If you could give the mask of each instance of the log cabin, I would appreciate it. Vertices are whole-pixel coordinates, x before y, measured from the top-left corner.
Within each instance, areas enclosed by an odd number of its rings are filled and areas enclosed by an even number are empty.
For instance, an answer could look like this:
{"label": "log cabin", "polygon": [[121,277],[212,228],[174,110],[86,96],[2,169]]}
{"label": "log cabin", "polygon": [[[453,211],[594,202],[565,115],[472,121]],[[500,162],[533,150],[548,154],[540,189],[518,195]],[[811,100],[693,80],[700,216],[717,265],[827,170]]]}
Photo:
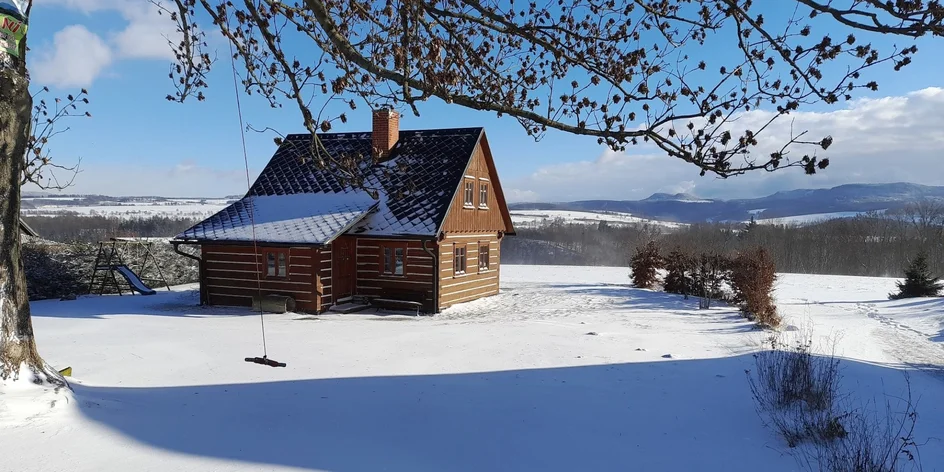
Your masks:
{"label": "log cabin", "polygon": [[367,156],[362,185],[350,185],[335,172],[314,165],[311,134],[288,135],[244,197],[175,237],[174,243],[198,245],[201,303],[211,305],[250,306],[254,295],[280,295],[293,297],[297,311],[321,313],[333,307],[368,306],[414,309],[432,314],[453,305],[499,293],[502,238],[515,232],[483,128],[399,130],[399,114],[389,109],[373,110],[371,132],[318,134],[321,150],[336,160],[349,156]]}

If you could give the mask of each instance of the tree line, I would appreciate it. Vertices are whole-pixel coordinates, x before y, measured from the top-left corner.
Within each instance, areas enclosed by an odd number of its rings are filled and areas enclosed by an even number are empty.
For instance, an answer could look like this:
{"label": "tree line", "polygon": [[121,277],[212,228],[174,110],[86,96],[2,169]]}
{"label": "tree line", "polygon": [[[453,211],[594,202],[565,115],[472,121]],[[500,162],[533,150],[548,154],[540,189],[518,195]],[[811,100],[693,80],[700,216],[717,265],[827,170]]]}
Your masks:
{"label": "tree line", "polygon": [[603,223],[595,225],[575,224],[558,220],[536,227],[520,228],[517,236],[503,239],[503,262],[515,264],[546,264],[627,266],[630,256],[636,248],[654,240],[666,254],[677,248],[692,253],[712,252],[724,254],[759,246],[767,249],[780,272],[799,273],[899,277],[910,260],[919,253],[926,255],[929,268],[934,274],[944,274],[944,206],[921,201],[896,212],[873,212],[849,218],[835,219],[810,224],[704,223],[673,229],[651,225],[615,227]]}
{"label": "tree line", "polygon": [[60,215],[58,216],[25,216],[21,218],[44,239],[57,242],[69,243],[80,242],[92,243],[107,240],[113,237],[172,237],[202,220],[198,218],[156,215],[145,217],[124,218],[115,216],[94,216]]}

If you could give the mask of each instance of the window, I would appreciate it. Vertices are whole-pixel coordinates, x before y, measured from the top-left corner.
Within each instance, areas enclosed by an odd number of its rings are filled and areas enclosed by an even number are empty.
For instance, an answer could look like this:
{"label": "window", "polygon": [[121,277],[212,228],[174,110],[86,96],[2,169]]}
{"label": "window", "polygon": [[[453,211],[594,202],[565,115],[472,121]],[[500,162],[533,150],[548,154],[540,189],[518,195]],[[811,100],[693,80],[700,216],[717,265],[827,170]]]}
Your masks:
{"label": "window", "polygon": [[488,208],[488,183],[482,182],[479,186],[479,208]]}
{"label": "window", "polygon": [[288,255],[286,250],[269,250],[265,252],[266,262],[266,273],[267,277],[277,277],[284,278],[288,276]]}
{"label": "window", "polygon": [[384,245],[382,248],[382,254],[383,258],[382,262],[381,273],[387,275],[402,276],[405,272],[405,268],[406,246]]}
{"label": "window", "polygon": [[466,273],[466,248],[458,245],[454,245],[454,275],[460,275]]}
{"label": "window", "polygon": [[464,194],[464,206],[470,208],[474,206],[473,197],[474,199],[474,181],[465,181]]}
{"label": "window", "polygon": [[485,242],[480,244],[478,252],[478,265],[480,271],[485,271],[489,270],[489,243]]}

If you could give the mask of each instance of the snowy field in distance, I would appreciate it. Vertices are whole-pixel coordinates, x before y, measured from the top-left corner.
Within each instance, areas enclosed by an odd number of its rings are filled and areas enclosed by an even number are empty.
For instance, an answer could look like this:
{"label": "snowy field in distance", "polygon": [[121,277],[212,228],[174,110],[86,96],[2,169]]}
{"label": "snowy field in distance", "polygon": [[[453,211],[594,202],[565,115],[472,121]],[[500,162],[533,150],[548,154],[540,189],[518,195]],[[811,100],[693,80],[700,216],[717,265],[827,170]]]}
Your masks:
{"label": "snowy field in distance", "polygon": [[650,224],[674,228],[685,226],[681,223],[667,222],[641,218],[628,213],[612,212],[569,211],[560,210],[510,210],[511,217],[515,225],[520,227],[537,226],[552,222],[559,217],[568,223],[597,223],[603,220],[612,225],[623,225]]}
{"label": "snowy field in distance", "polygon": [[754,220],[760,224],[791,225],[802,225],[806,224],[819,223],[827,220],[843,218],[849,218],[857,216],[865,212],[839,212],[823,213],[800,215],[784,217],[768,218],[762,218]]}
{"label": "snowy field in distance", "polygon": [[221,199],[162,199],[154,201],[102,201],[92,205],[35,204],[35,208],[25,208],[20,211],[24,216],[56,216],[66,214],[73,214],[81,216],[113,216],[127,218],[144,218],[157,215],[166,216],[189,217],[207,217],[219,211],[228,205],[228,201]]}
{"label": "snowy field in distance", "polygon": [[[363,314],[337,315],[266,315],[268,355],[289,365],[279,369],[245,363],[243,357],[261,355],[259,319],[244,309],[198,307],[193,285],[146,297],[89,296],[72,302],[42,301],[31,304],[40,350],[49,363],[74,367],[74,396],[48,394],[59,401],[53,410],[23,410],[22,390],[0,386],[0,469],[27,472],[51,470],[96,471],[302,471],[540,471],[609,470],[735,472],[800,470],[783,440],[763,425],[754,408],[744,373],[765,337],[730,307],[697,310],[697,300],[630,287],[626,268],[504,265],[500,295],[455,306],[434,317]],[[838,333],[846,386],[865,400],[902,393],[904,365],[944,365],[944,299],[885,300],[896,279],[783,274],[777,286],[778,302],[789,326],[813,321],[819,341]],[[920,402],[917,435],[925,471],[939,470],[944,461],[944,378],[932,371],[911,370],[911,385]]]}

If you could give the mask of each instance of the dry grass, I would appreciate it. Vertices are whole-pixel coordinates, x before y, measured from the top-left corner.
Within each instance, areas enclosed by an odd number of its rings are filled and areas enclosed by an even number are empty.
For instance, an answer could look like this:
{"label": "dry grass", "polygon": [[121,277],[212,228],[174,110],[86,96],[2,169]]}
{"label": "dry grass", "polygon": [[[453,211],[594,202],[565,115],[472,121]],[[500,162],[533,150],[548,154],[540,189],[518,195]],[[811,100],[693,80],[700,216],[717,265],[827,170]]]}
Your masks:
{"label": "dry grass", "polygon": [[860,405],[859,400],[841,392],[842,370],[834,350],[836,343],[833,339],[826,355],[814,354],[812,347],[812,329],[808,325],[790,341],[778,332],[769,338],[770,348],[755,355],[755,369],[747,371],[748,380],[758,413],[774,429],[782,436],[803,467],[811,471],[826,472],[898,472],[921,469],[913,433],[917,417],[911,397],[910,383],[906,376],[907,394],[904,398],[886,397],[884,410],[879,410],[871,403]]}

